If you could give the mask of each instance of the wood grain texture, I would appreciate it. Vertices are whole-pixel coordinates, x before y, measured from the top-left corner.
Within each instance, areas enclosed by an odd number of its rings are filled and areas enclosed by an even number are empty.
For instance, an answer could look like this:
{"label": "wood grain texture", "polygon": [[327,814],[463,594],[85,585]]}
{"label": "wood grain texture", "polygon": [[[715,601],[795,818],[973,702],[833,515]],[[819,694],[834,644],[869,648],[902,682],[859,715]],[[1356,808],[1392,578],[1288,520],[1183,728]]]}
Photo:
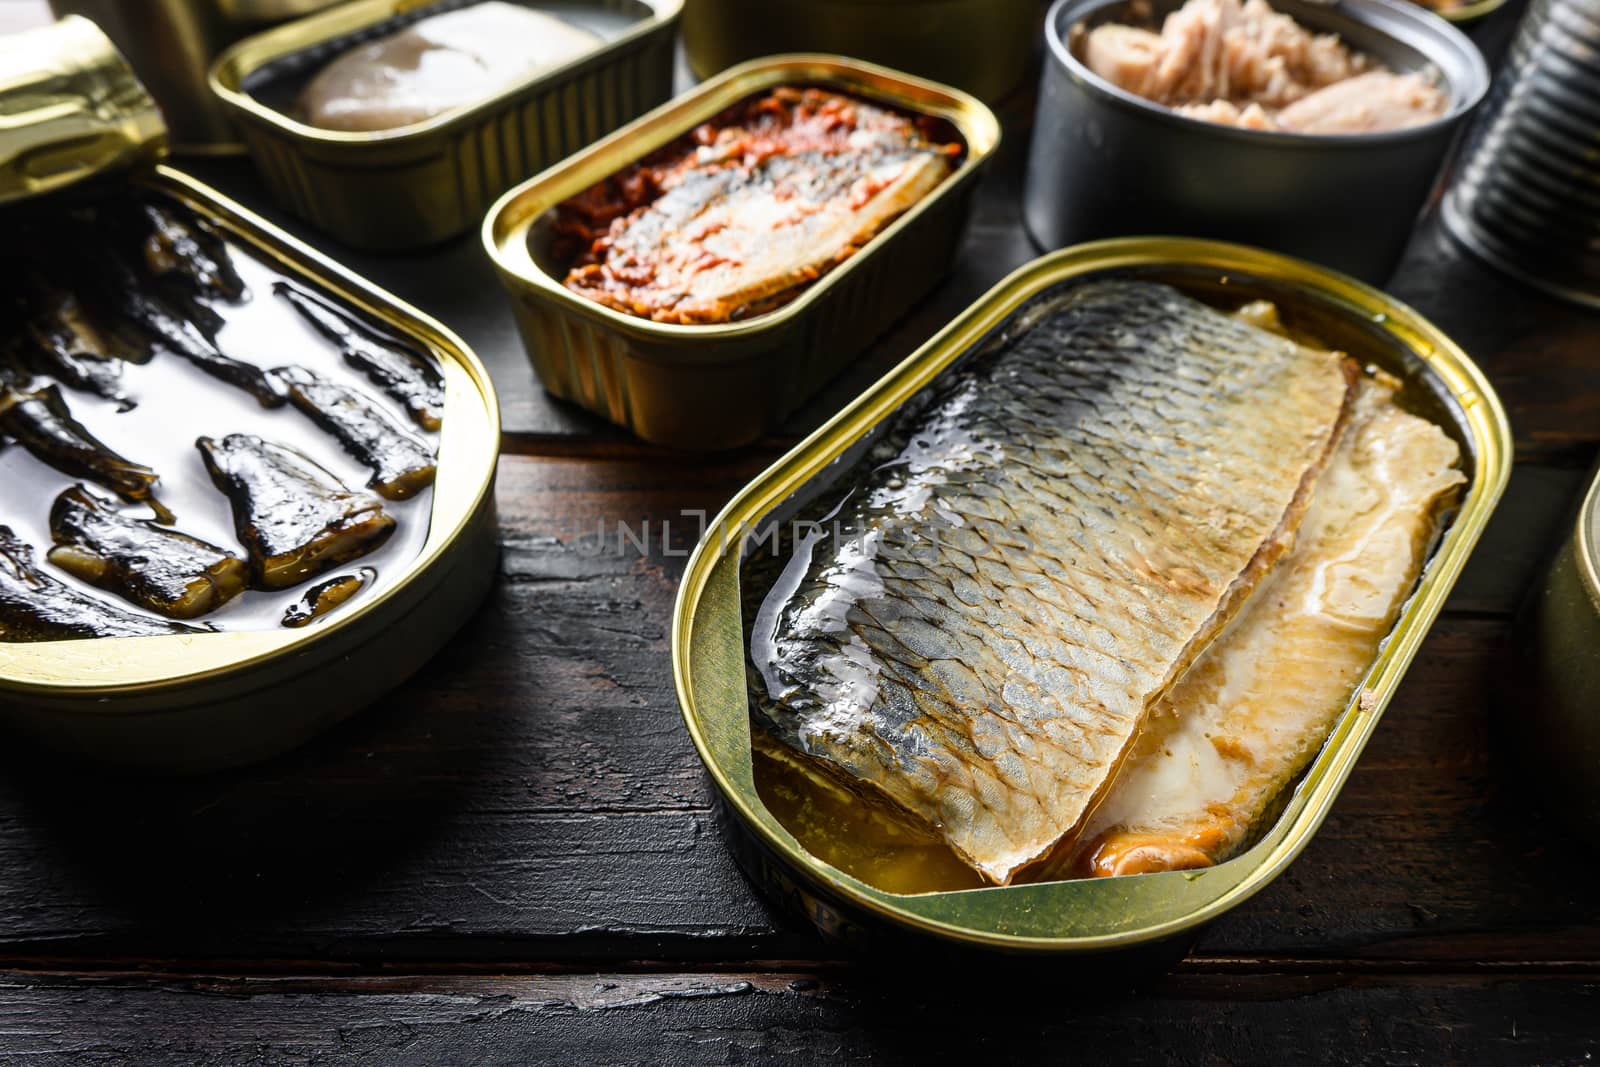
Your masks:
{"label": "wood grain texture", "polygon": [[[133,975],[91,978],[0,975],[0,1033],[10,1052],[30,1063],[131,1062],[246,1064],[349,1062],[387,1065],[567,1063],[686,1065],[867,1062],[1107,1062],[1157,1065],[1222,1062],[1367,1064],[1583,1063],[1596,1052],[1600,1037],[1570,1024],[1600,1011],[1600,975],[1443,976],[1182,972],[1131,994],[1119,988],[1065,996],[1048,983],[996,992],[950,978],[932,983],[840,970],[761,970],[748,972],[372,978],[320,981]],[[963,1022],[938,1025],[959,995]]]}
{"label": "wood grain texture", "polygon": [[[652,1063],[1082,1060],[1089,1062],[1592,1063],[1600,1014],[1600,910],[1589,853],[1535,804],[1513,744],[1520,715],[1511,652],[1516,610],[1562,532],[1600,441],[1600,316],[1547,299],[1470,258],[1427,217],[1389,288],[1453,334],[1490,374],[1511,412],[1520,461],[1505,499],[1455,593],[1321,831],[1282,877],[1208,929],[1185,965],[1132,991],[1117,982],[1086,991],[1008,966],[911,968],[899,957],[837,962],[838,950],[762,901],[722,846],[707,781],[680,722],[667,655],[672,600],[699,519],[1035,251],[1016,211],[1032,103],[1025,93],[1002,108],[1006,137],[957,265],[942,285],[771,439],[737,456],[689,457],[657,452],[539,390],[476,234],[403,257],[354,254],[284,218],[287,227],[454,327],[482,355],[501,393],[507,431],[500,481],[501,577],[485,608],[437,659],[380,705],[282,760],[220,777],[182,780],[133,779],[0,747],[0,1058],[39,1063]],[[186,168],[277,217],[243,161],[185,161]],[[1516,19],[1516,0],[1472,32],[1494,60]]]}
{"label": "wood grain texture", "polygon": [[[201,780],[133,781],[12,753],[0,781],[0,951],[14,956],[335,960],[720,960],[829,953],[801,926],[771,913],[729,860],[714,823],[707,783],[679,718],[668,662],[668,630],[676,582],[698,531],[695,510],[712,512],[770,457],[704,462],[505,458],[501,471],[502,577],[487,607],[440,657],[383,704],[291,756],[255,769]],[[1594,912],[1557,829],[1545,826],[1489,743],[1494,683],[1515,597],[1537,571],[1540,531],[1559,527],[1580,474],[1550,470],[1536,478],[1522,471],[1456,599],[1465,605],[1438,625],[1323,830],[1285,877],[1212,929],[1199,950],[1213,957],[1600,959]]]}

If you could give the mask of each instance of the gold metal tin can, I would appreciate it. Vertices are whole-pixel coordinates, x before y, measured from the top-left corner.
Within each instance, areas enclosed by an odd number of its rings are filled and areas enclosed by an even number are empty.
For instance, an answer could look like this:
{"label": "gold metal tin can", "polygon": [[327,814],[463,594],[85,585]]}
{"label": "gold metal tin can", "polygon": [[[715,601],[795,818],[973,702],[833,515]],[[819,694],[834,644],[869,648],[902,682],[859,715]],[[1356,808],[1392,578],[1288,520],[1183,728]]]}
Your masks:
{"label": "gold metal tin can", "polygon": [[513,184],[550,166],[671,96],[673,39],[682,0],[592,0],[582,5],[630,23],[592,52],[469,107],[391,130],[368,132],[333,131],[310,126],[262,100],[256,92],[272,79],[302,77],[354,44],[400,28],[430,14],[463,6],[462,0],[354,0],[241,41],[218,58],[210,73],[211,88],[233,117],[268,188],[285,208],[349,245],[367,249],[388,250],[427,246],[457,235],[480,223],[485,207]]}
{"label": "gold metal tin can", "polygon": [[[1365,285],[1299,260],[1241,246],[1198,240],[1153,237],[1116,239],[1064,249],[1021,268],[962,313],[943,331],[733,498],[689,560],[672,623],[672,654],[676,685],[687,726],[726,810],[736,849],[753,879],[802,910],[821,931],[850,941],[889,933],[989,950],[1048,956],[1179,951],[1200,926],[1246,899],[1278,875],[1304,847],[1329,810],[1473,549],[1508,480],[1512,445],[1505,414],[1489,382],[1458,346],[1415,312]],[[1469,486],[1410,601],[1347,709],[1285,803],[1276,822],[1244,855],[1204,870],[911,895],[888,894],[811,856],[761,802],[753,779],[739,568],[743,537],[963,354],[980,344],[1031,298],[1054,285],[1113,273],[1163,280],[1200,294],[1219,293],[1234,301],[1268,297],[1326,340],[1403,378],[1462,446]]]}
{"label": "gold metal tin can", "polygon": [[165,146],[166,129],[157,105],[112,43],[91,21],[70,15],[55,24],[0,38],[0,203],[43,194],[106,171],[125,168],[144,160],[158,158]]}
{"label": "gold metal tin can", "polygon": [[985,100],[997,100],[1018,86],[1031,70],[1033,56],[1039,44],[1043,10],[1039,0],[764,0],[685,0],[684,39],[689,66],[703,79],[742,61],[777,52],[804,51],[839,54],[887,66],[961,88]]}
{"label": "gold metal tin can", "polygon": [[1600,474],[1598,470],[1564,539],[1516,632],[1523,653],[1523,677],[1533,684],[1512,694],[1505,729],[1520,741],[1527,766],[1552,813],[1588,837],[1591,842],[1600,845]]}
{"label": "gold metal tin can", "polygon": [[160,102],[172,134],[174,153],[213,155],[236,154],[244,150],[225,113],[207,86],[207,72],[213,60],[227,45],[268,26],[324,8],[336,0],[74,0],[51,0],[51,8],[59,15],[77,14],[91,19],[111,37]]}
{"label": "gold metal tin can", "polygon": [[498,557],[493,492],[499,441],[498,406],[489,376],[470,349],[444,326],[354,275],[253,214],[178,171],[162,166],[134,181],[184,202],[221,232],[290,278],[310,282],[391,331],[432,351],[446,379],[446,397],[429,531],[419,554],[388,587],[358,598],[319,625],[305,628],[36,643],[0,643],[0,723],[53,748],[100,761],[159,771],[196,772],[249,763],[285,751],[375,701],[428,659],[472,614],[492,583]]}
{"label": "gold metal tin can", "polygon": [[[518,325],[534,369],[547,390],[622,425],[652,443],[697,450],[733,447],[772,429],[924,295],[945,272],[957,251],[980,175],[1000,140],[1000,125],[991,111],[968,93],[833,55],[773,56],[733,68],[509,192],[491,209],[483,225],[484,243],[512,300]],[[966,157],[957,171],[854,255],[778,310],[740,321],[710,325],[666,324],[614,311],[567,290],[542,259],[538,224],[549,210],[756,92],[786,84],[816,85],[950,121],[966,143]]]}

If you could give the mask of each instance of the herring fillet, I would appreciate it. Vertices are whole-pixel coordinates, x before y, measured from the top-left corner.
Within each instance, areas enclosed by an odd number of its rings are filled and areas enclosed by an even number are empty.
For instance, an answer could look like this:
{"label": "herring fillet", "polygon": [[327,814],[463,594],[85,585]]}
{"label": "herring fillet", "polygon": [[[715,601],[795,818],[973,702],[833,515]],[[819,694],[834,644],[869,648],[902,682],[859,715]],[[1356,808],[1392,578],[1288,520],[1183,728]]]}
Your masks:
{"label": "herring fillet", "polygon": [[1286,547],[1345,415],[1353,380],[1345,362],[1224,315],[1163,285],[1101,280],[1036,305],[1028,323],[909,414],[874,451],[860,479],[795,549],[751,625],[752,713],[776,738],[856,783],[879,790],[936,829],[963,860],[1000,885],[1078,827],[1101,797],[1151,704],[1191,662]]}
{"label": "herring fillet", "polygon": [[1066,874],[1104,876],[1210,866],[1227,858],[1242,845],[1281,791],[1319,751],[1388,634],[1425,562],[1439,504],[1463,483],[1458,446],[1437,426],[1396,406],[1392,385],[1364,380],[1348,427],[1320,479],[1293,548],[1234,621],[1158,704],[1112,789],[1063,864]]}

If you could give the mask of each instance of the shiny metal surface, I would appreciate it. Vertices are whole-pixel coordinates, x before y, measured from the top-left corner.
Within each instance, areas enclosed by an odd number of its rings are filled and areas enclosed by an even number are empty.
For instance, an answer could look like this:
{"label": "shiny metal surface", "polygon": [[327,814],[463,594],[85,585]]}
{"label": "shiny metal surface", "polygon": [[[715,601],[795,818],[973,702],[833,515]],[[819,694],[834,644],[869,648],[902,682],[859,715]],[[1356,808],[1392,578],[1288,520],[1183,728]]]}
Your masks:
{"label": "shiny metal surface", "polygon": [[[694,450],[714,450],[744,444],[773,429],[927,292],[948,268],[962,237],[979,180],[1000,141],[1000,123],[986,105],[958,90],[834,55],[785,55],[756,60],[725,72],[506,193],[488,212],[482,229],[484,245],[513,304],[524,345],[542,385],[554,395],[573,401],[653,443]],[[815,85],[951,122],[966,144],[966,155],[957,170],[848,259],[780,308],[739,321],[702,325],[662,323],[613,310],[567,289],[544,253],[551,236],[538,225],[548,211],[760,90],[794,84]]]}
{"label": "shiny metal surface", "polygon": [[[741,491],[717,517],[687,565],[672,623],[672,664],[686,725],[713,781],[740,861],[753,879],[828,935],[850,941],[909,935],[993,951],[1064,957],[1089,956],[1102,974],[1108,957],[1169,947],[1267,885],[1305,847],[1339,793],[1472,551],[1510,478],[1511,431],[1495,391],[1467,355],[1440,330],[1412,310],[1370,287],[1302,261],[1233,244],[1173,238],[1131,238],[1082,245],[1043,257],[1021,268],[958,316],[947,328]],[[907,895],[872,888],[808,853],[766,807],[754,784],[740,566],[746,535],[827,484],[878,428],[963,355],[979,346],[1039,292],[1109,274],[1148,278],[1234,302],[1270,298],[1338,347],[1399,377],[1439,406],[1434,416],[1461,442],[1468,489],[1413,594],[1361,687],[1285,803],[1277,822],[1242,856],[1205,870]]]}
{"label": "shiny metal surface", "polygon": [[[1245,242],[1303,257],[1376,284],[1385,280],[1398,260],[1459,124],[1484,95],[1490,80],[1479,50],[1457,30],[1414,5],[1383,0],[1340,0],[1332,5],[1302,0],[1277,0],[1273,6],[1318,31],[1334,33],[1400,71],[1435,67],[1450,90],[1451,111],[1433,123],[1405,130],[1357,136],[1314,136],[1236,129],[1190,119],[1117,88],[1088,71],[1068,46],[1074,25],[1131,18],[1127,0],[1057,0],[1046,19],[1047,52],[1024,198],[1025,223],[1037,245],[1049,249],[1101,237],[1145,233],[1169,233]],[[1158,19],[1178,5],[1178,0],[1157,0],[1151,5]]]}
{"label": "shiny metal surface", "polygon": [[104,32],[85,19],[69,15],[57,23],[0,38],[0,161],[0,203],[46,193],[107,171],[159,158],[166,148],[167,130],[155,102]]}
{"label": "shiny metal surface", "polygon": [[952,85],[992,102],[1016,88],[1030,71],[1038,43],[1042,7],[1037,0],[717,0],[685,0],[684,45],[690,67],[702,79],[738,63],[772,53],[802,51],[842,54]]}
{"label": "shiny metal surface", "polygon": [[1600,473],[1596,472],[1539,589],[1535,591],[1517,633],[1528,698],[1507,703],[1508,720],[1502,728],[1520,744],[1529,780],[1554,816],[1600,846]]}
{"label": "shiny metal surface", "polygon": [[1444,219],[1453,236],[1493,265],[1558,296],[1600,308],[1600,115],[1600,4],[1583,0],[1534,0],[1518,29],[1506,67],[1473,130],[1465,165],[1444,203]]}
{"label": "shiny metal surface", "polygon": [[211,89],[239,126],[251,156],[276,199],[294,213],[351,246],[389,251],[433,245],[480,224],[485,209],[507,188],[548,167],[671,96],[673,42],[682,0],[565,0],[536,6],[595,29],[603,41],[584,55],[492,94],[477,104],[394,129],[364,132],[317,129],[293,114],[294,87],[316,69],[355,44],[402,28],[432,14],[464,6],[463,0],[351,0],[333,8],[247,38],[220,55],[209,74]]}

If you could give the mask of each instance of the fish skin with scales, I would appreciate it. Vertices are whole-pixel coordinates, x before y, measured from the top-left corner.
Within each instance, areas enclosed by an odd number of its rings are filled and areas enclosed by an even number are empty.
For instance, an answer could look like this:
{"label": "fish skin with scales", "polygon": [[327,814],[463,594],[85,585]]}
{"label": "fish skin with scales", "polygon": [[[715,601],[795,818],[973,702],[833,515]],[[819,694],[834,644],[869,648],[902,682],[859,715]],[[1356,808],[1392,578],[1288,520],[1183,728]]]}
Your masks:
{"label": "fish skin with scales", "polygon": [[1356,371],[1349,361],[1254,327],[1160,284],[1103,279],[1037,297],[996,341],[915,399],[853,472],[803,514],[819,523],[782,565],[750,628],[752,712],[756,725],[856,789],[883,794],[928,825],[991,883],[1005,884],[1083,824],[1107,790],[1151,706],[1223,627],[1287,547],[1349,411]]}

